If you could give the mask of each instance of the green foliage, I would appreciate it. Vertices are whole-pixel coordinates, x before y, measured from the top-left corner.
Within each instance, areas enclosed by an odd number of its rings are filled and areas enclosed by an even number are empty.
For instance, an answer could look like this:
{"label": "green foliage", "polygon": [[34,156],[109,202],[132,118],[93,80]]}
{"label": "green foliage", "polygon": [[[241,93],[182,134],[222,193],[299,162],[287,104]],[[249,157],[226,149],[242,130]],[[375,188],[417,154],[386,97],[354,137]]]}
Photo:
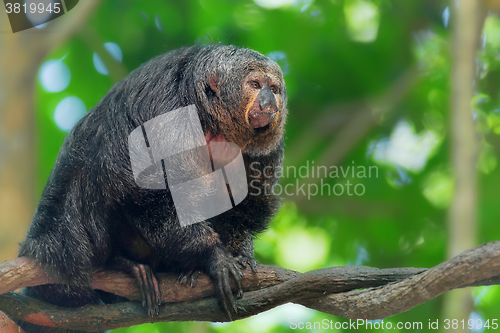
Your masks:
{"label": "green foliage", "polygon": [[[207,0],[161,1],[107,0],[95,13],[83,32],[50,53],[46,60],[62,58],[71,71],[71,81],[67,88],[57,93],[48,93],[36,82],[37,96],[38,189],[41,193],[65,134],[53,122],[54,107],[66,96],[78,96],[90,110],[114,83],[111,76],[97,73],[92,60],[95,45],[111,42],[118,44],[123,53],[123,62],[119,64],[128,72],[155,55],[181,46],[198,42],[219,42],[252,48],[264,54],[281,55],[279,63],[285,71],[289,98],[289,119],[287,123],[285,165],[299,167],[315,161],[328,160],[332,144],[340,149],[351,142],[338,140],[342,130],[365,103],[381,114],[370,130],[362,133],[353,148],[348,148],[337,167],[377,167],[377,177],[324,177],[323,181],[332,186],[345,183],[362,184],[365,190],[364,195],[317,195],[305,200],[293,195],[286,197],[283,207],[267,231],[257,239],[255,252],[257,261],[302,271],[337,265],[360,264],[378,267],[430,267],[446,260],[447,225],[446,210],[450,205],[454,187],[450,162],[450,118],[449,114],[451,57],[450,53],[451,33],[443,24],[442,17],[448,2],[428,0],[336,0],[326,1],[312,0],[280,1],[289,5],[267,8],[262,6],[271,1],[233,0]],[[500,144],[500,20],[492,16],[486,20],[483,44],[479,56],[480,77],[476,83],[477,94],[471,105],[482,143],[478,164],[480,192],[478,226],[481,243],[500,239],[498,193],[500,178],[497,159]],[[152,324],[115,330],[120,333],[159,332],[284,332],[290,330],[290,320],[343,322],[345,319],[292,306],[286,306],[251,318],[226,325],[193,322]],[[500,289],[496,287],[473,288],[476,312],[485,319],[495,318],[500,311]],[[386,320],[393,322],[429,321],[439,318],[441,302],[439,298]],[[401,91],[393,88],[397,80],[415,70],[410,87]],[[280,184],[295,183],[299,176],[287,175]],[[320,178],[305,180],[320,184]],[[362,128],[361,124],[353,128],[352,133]]]}

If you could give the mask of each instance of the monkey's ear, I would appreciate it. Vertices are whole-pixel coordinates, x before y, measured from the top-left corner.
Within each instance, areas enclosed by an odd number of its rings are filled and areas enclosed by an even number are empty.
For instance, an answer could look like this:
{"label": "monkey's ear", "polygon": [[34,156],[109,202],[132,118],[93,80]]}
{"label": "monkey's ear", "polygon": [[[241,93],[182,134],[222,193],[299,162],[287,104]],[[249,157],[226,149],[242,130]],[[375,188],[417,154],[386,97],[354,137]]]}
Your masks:
{"label": "monkey's ear", "polygon": [[213,90],[216,94],[218,90],[219,80],[219,75],[217,74],[211,74],[209,78],[209,85],[212,90]]}

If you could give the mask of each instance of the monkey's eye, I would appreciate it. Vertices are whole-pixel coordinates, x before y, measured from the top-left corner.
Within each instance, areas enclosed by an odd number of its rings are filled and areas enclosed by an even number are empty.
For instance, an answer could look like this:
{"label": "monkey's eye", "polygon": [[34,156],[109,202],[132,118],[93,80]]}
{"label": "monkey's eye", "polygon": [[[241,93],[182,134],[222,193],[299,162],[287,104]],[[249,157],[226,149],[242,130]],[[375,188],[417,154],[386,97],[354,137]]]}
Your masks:
{"label": "monkey's eye", "polygon": [[276,86],[271,86],[270,89],[274,94],[278,93],[278,90]]}
{"label": "monkey's eye", "polygon": [[260,83],[257,81],[252,81],[251,84],[252,87],[255,88],[260,88]]}

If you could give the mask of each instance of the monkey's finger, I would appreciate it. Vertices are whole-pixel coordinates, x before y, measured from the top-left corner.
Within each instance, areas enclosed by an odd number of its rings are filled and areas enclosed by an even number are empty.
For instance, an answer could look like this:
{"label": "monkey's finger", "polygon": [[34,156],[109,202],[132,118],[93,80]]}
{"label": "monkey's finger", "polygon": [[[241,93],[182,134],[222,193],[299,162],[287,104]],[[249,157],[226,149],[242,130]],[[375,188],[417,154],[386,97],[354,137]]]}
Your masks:
{"label": "monkey's finger", "polygon": [[253,273],[257,272],[257,261],[251,257],[241,256],[235,257],[236,262],[244,268],[246,268],[248,265]]}
{"label": "monkey's finger", "polygon": [[248,312],[248,310],[244,307],[239,305],[238,308],[238,309],[240,312],[240,314],[242,310],[244,312]]}
{"label": "monkey's finger", "polygon": [[189,271],[185,273],[181,273],[179,276],[178,280],[181,284],[186,285],[190,276],[193,272],[195,270],[189,270]]}
{"label": "monkey's finger", "polygon": [[240,256],[236,257],[235,258],[236,262],[238,262],[238,264],[239,264],[244,268],[248,267],[247,266],[247,261],[244,257]]}
{"label": "monkey's finger", "polygon": [[235,281],[237,288],[237,298],[241,298],[243,295],[243,289],[241,283],[241,278],[244,277],[243,273],[235,266],[229,268],[229,270]]}
{"label": "monkey's finger", "polygon": [[153,308],[154,315],[158,315],[159,313],[159,306],[161,302],[161,294],[160,294],[158,282],[156,278],[151,269],[148,269],[147,272],[148,294],[149,292],[151,299],[152,297],[152,302],[150,306]]}
{"label": "monkey's finger", "polygon": [[159,314],[159,305],[161,302],[161,295],[159,287],[158,282],[152,271],[148,265],[138,264],[134,269],[134,270],[141,294],[143,300],[142,302],[143,306],[147,309],[149,316],[154,316]]}
{"label": "monkey's finger", "polygon": [[179,283],[183,285],[188,285],[192,287],[193,288],[197,285],[197,281],[198,277],[203,273],[201,271],[192,269],[185,273],[181,273],[178,278]]}
{"label": "monkey's finger", "polygon": [[141,283],[143,286],[143,290],[144,292],[143,299],[145,295],[146,305],[148,310],[148,314],[149,316],[153,316],[155,312],[155,310],[153,306],[152,291],[151,293],[152,282],[150,277],[149,270],[146,266],[141,264],[140,266],[141,278]]}
{"label": "monkey's finger", "polygon": [[219,274],[216,279],[215,284],[216,293],[218,297],[220,305],[227,314],[230,320],[233,321],[232,316],[230,311],[229,310],[226,296],[224,292],[223,271],[222,274]]}
{"label": "monkey's finger", "polygon": [[146,271],[145,274],[145,282],[147,290],[148,296],[149,294],[149,299],[151,299],[151,304],[155,304],[156,303],[156,299],[154,291],[154,285],[152,275],[150,271]]}
{"label": "monkey's finger", "polygon": [[140,265],[136,265],[138,266],[134,266],[133,271],[141,294],[142,300],[142,304],[144,308],[146,305],[146,294],[144,289],[145,287],[142,281],[142,276],[141,272]]}
{"label": "monkey's finger", "polygon": [[[153,274],[153,278],[154,292],[156,296],[157,306],[161,305],[161,291],[159,287],[159,283],[155,276]],[[159,307],[158,309],[158,315],[159,313]]]}
{"label": "monkey's finger", "polygon": [[229,302],[231,307],[235,314],[236,312],[237,314],[237,309],[235,300],[231,289],[230,282],[229,274],[231,269],[225,268],[224,267],[222,276],[223,278],[223,290],[225,297]]}
{"label": "monkey's finger", "polygon": [[202,273],[201,271],[197,270],[198,271],[194,271],[190,277],[190,285],[193,289],[197,284],[197,280],[198,278]]}
{"label": "monkey's finger", "polygon": [[257,262],[256,260],[252,258],[251,261],[251,266],[250,264],[251,270],[254,273],[258,272],[257,271]]}
{"label": "monkey's finger", "polygon": [[151,277],[150,271],[145,269],[144,272],[144,281],[146,294],[148,311],[149,316],[154,316],[156,312],[156,310],[155,306],[156,302],[153,283]]}

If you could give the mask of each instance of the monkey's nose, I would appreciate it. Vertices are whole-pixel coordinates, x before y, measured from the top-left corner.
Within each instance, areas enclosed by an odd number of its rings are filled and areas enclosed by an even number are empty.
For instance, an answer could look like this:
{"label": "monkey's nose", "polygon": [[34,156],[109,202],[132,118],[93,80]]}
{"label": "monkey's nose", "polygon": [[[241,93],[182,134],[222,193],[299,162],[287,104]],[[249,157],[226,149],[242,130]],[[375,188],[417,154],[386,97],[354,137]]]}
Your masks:
{"label": "monkey's nose", "polygon": [[266,109],[270,108],[272,111],[277,112],[279,111],[274,95],[270,89],[263,89],[259,94],[259,105],[262,112]]}

